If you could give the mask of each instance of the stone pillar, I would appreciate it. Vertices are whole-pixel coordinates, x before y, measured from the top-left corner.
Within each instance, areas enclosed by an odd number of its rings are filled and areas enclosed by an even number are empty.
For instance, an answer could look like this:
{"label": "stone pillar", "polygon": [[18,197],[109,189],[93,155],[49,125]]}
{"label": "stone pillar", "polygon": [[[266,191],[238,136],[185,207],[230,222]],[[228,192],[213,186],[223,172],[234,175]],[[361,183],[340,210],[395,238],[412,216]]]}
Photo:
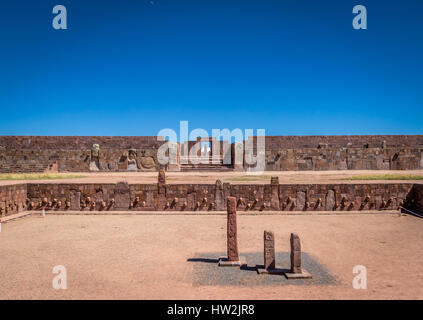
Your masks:
{"label": "stone pillar", "polygon": [[214,205],[215,210],[220,211],[224,210],[224,203],[223,186],[221,181],[219,180],[217,180],[215,186]]}
{"label": "stone pillar", "polygon": [[336,203],[335,198],[335,194],[334,190],[328,190],[327,195],[326,193],[325,204],[325,210],[327,211],[331,211],[335,210],[335,205]]}
{"label": "stone pillar", "polygon": [[115,201],[115,205],[114,209],[117,210],[128,210],[130,205],[130,189],[128,183],[129,182],[118,182],[115,187],[114,197]]}
{"label": "stone pillar", "polygon": [[299,236],[295,233],[291,233],[290,242],[291,252],[290,256],[291,264],[291,273],[297,274],[301,274],[302,273],[301,264],[301,245]]}
{"label": "stone pillar", "polygon": [[238,266],[242,266],[247,264],[245,257],[241,257],[238,255],[237,232],[236,210],[236,206],[237,202],[235,197],[228,196],[227,199],[227,257],[219,257],[219,266],[233,267]]}
{"label": "stone pillar", "polygon": [[[229,195],[230,197],[231,191],[231,184],[227,182],[223,183],[223,194],[225,200]],[[226,205],[227,205],[226,201],[223,201],[224,206],[224,210],[226,210]]]}
{"label": "stone pillar", "polygon": [[158,177],[158,205],[157,209],[159,210],[163,210],[165,208],[166,204],[166,185],[165,172],[162,168],[159,172]]}
{"label": "stone pillar", "polygon": [[239,260],[237,240],[237,232],[236,209],[236,202],[237,202],[235,197],[227,197],[227,253],[228,261],[237,261]]}
{"label": "stone pillar", "polygon": [[299,211],[303,211],[305,209],[306,199],[306,193],[303,191],[297,191],[296,196],[296,210]]}
{"label": "stone pillar", "polygon": [[162,168],[159,172],[158,177],[158,188],[159,194],[161,193],[165,193],[166,183],[165,172]]}
{"label": "stone pillar", "polygon": [[81,210],[80,201],[80,191],[75,190],[71,190],[70,193],[70,210]]}
{"label": "stone pillar", "polygon": [[264,231],[264,268],[267,270],[276,268],[275,257],[275,252],[274,233],[271,231]]}
{"label": "stone pillar", "polygon": [[278,177],[271,177],[271,202],[270,207],[271,205],[271,210],[280,210],[279,193],[279,182]]}

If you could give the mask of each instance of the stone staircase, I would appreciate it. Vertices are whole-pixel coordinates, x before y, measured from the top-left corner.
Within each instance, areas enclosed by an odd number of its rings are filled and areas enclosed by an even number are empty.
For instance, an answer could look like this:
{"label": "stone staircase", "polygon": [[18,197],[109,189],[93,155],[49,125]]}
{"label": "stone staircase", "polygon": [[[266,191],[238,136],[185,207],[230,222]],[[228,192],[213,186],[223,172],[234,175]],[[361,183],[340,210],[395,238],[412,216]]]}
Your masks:
{"label": "stone staircase", "polygon": [[1,163],[0,166],[0,173],[43,173],[49,170],[49,164],[47,163]]}
{"label": "stone staircase", "polygon": [[184,172],[209,171],[218,171],[216,172],[232,171],[234,166],[227,164],[223,164],[223,160],[221,156],[219,159],[214,159],[210,156],[199,156],[194,159],[185,157],[181,157],[180,171]]}

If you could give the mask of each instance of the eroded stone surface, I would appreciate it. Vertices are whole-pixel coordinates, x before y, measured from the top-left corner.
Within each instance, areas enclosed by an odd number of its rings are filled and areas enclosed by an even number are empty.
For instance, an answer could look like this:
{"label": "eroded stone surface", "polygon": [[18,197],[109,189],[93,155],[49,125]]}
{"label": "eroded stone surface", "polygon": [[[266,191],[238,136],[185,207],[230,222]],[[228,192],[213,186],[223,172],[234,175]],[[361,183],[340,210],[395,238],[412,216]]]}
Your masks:
{"label": "eroded stone surface", "polygon": [[129,209],[130,201],[130,190],[129,186],[127,182],[118,182],[115,187],[115,193],[114,197],[115,201],[115,209],[118,210],[127,210]]}
{"label": "eroded stone surface", "polygon": [[235,197],[227,197],[227,249],[228,261],[238,261],[239,259],[237,239],[237,232],[236,209],[236,204],[237,202]]}
{"label": "eroded stone surface", "polygon": [[326,193],[325,204],[325,210],[330,211],[334,210],[336,202],[335,201],[335,194],[333,190],[328,190],[327,195]]}
{"label": "eroded stone surface", "polygon": [[219,180],[216,181],[215,190],[215,199],[214,206],[215,204],[215,209],[221,211],[219,210],[224,210],[224,201],[223,186],[221,181]]}
{"label": "eroded stone surface", "polygon": [[296,194],[296,210],[301,211],[305,209],[306,195],[306,193],[302,191],[298,191]]}
{"label": "eroded stone surface", "polygon": [[279,192],[279,181],[278,177],[271,177],[271,201],[270,206],[272,210],[278,210],[280,209]]}
{"label": "eroded stone surface", "polygon": [[275,250],[274,233],[271,231],[264,231],[264,267],[266,270],[271,269],[275,269],[276,265],[275,260]]}
{"label": "eroded stone surface", "polygon": [[79,210],[81,209],[80,202],[80,197],[81,193],[80,192],[75,190],[71,190],[70,195],[70,209],[73,210]]}
{"label": "eroded stone surface", "polygon": [[297,274],[302,273],[301,264],[301,245],[299,236],[295,233],[291,233],[290,242],[291,252],[290,256],[291,264],[291,273]]}

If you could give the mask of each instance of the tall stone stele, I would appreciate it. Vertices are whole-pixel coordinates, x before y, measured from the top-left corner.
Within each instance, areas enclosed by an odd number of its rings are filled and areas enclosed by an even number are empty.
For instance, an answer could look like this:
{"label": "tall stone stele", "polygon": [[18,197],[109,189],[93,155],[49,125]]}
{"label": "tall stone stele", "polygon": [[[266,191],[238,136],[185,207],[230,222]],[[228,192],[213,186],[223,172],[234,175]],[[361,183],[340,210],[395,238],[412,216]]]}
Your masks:
{"label": "tall stone stele", "polygon": [[166,207],[167,200],[166,195],[166,184],[165,171],[162,169],[160,169],[158,176],[158,199],[157,210],[164,210]]}
{"label": "tall stone stele", "polygon": [[271,210],[280,210],[279,191],[279,181],[278,177],[271,177],[271,205],[270,203]]}
{"label": "tall stone stele", "polygon": [[274,239],[274,235],[272,231],[264,231],[264,268],[267,269],[273,269],[276,267],[275,258],[275,250]]}
{"label": "tall stone stele", "polygon": [[259,274],[263,274],[284,275],[284,269],[276,267],[275,246],[275,239],[273,231],[268,231],[264,230],[264,266],[256,265],[256,269]]}
{"label": "tall stone stele", "polygon": [[302,268],[301,253],[301,244],[299,236],[295,233],[291,233],[290,239],[291,255],[290,253],[291,266],[290,271],[285,273],[286,279],[308,279],[313,277],[306,271]]}
{"label": "tall stone stele", "polygon": [[228,261],[238,261],[239,259],[238,251],[237,234],[236,208],[236,197],[228,197],[227,200],[227,253]]}
{"label": "tall stone stele", "polygon": [[299,236],[295,233],[291,233],[290,242],[291,252],[290,256],[291,266],[291,272],[294,273],[300,273],[302,272],[301,265],[301,244]]}
{"label": "tall stone stele", "polygon": [[238,250],[237,235],[237,231],[236,210],[237,198],[229,196],[227,199],[227,257],[220,257],[219,262],[219,266],[239,266],[246,265],[245,257],[239,257]]}

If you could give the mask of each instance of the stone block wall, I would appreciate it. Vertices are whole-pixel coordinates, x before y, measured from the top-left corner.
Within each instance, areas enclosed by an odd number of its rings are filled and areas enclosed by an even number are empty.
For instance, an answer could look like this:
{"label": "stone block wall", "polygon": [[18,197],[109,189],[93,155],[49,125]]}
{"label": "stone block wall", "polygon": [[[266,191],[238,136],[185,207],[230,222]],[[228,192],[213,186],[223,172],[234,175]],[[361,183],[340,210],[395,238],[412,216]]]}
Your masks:
{"label": "stone block wall", "polygon": [[[270,136],[265,138],[265,170],[270,171],[337,170],[410,170],[423,169],[423,136],[399,136],[278,136]],[[250,137],[252,143],[244,143],[245,147],[250,149],[255,156],[257,152],[257,137]],[[244,161],[244,168],[248,169],[248,165]]]}
{"label": "stone block wall", "polygon": [[26,210],[27,206],[27,184],[16,184],[10,185],[0,186],[0,217],[9,215],[21,212]]}
{"label": "stone block wall", "polygon": [[310,148],[306,149],[288,149],[266,150],[266,171],[289,171],[294,170],[298,171],[309,170],[319,171],[324,170],[410,170],[423,169],[423,149],[403,148],[389,148],[385,149],[379,148],[345,148],[333,149]]}
{"label": "stone block wall", "polygon": [[[160,167],[157,158],[157,150],[164,142],[159,140],[155,137],[132,137],[44,136],[0,136],[0,173],[19,172],[40,172],[55,170],[62,172],[113,171],[127,171],[129,167],[128,163],[130,159],[129,150],[133,150],[133,155],[138,171],[158,171]],[[265,171],[310,170],[408,170],[423,169],[423,135],[387,135],[385,136],[273,136],[265,137]],[[256,154],[256,143],[257,137],[251,137],[252,142],[251,151]],[[99,146],[98,154],[93,156],[92,150],[94,143]],[[223,144],[220,144],[221,154],[225,158]],[[244,160],[244,170],[249,167]],[[187,145],[192,146],[195,142],[189,141]],[[244,141],[244,147],[248,146]]]}
{"label": "stone block wall", "polygon": [[45,136],[0,136],[0,173],[5,173],[44,172],[56,166],[58,172],[87,172],[91,170],[90,165],[92,161],[91,150],[94,144],[98,144],[100,148],[97,161],[98,170],[103,171],[126,171],[128,167],[128,149],[135,149],[136,162],[139,171],[157,171],[160,167],[157,160],[157,149],[165,142],[157,140],[157,137],[121,137]]}
{"label": "stone block wall", "polygon": [[128,184],[123,182],[116,184],[27,184],[28,209],[39,209],[45,206],[47,210],[113,211],[118,210],[153,211],[207,211],[226,210],[226,205],[224,199],[228,196],[236,197],[238,210],[245,211],[352,211],[365,210],[393,210],[406,203],[411,191],[416,189],[415,185],[406,183],[374,184],[278,184],[277,179],[268,185],[240,185],[225,183],[218,181],[214,184],[165,184],[160,193],[158,184]]}

